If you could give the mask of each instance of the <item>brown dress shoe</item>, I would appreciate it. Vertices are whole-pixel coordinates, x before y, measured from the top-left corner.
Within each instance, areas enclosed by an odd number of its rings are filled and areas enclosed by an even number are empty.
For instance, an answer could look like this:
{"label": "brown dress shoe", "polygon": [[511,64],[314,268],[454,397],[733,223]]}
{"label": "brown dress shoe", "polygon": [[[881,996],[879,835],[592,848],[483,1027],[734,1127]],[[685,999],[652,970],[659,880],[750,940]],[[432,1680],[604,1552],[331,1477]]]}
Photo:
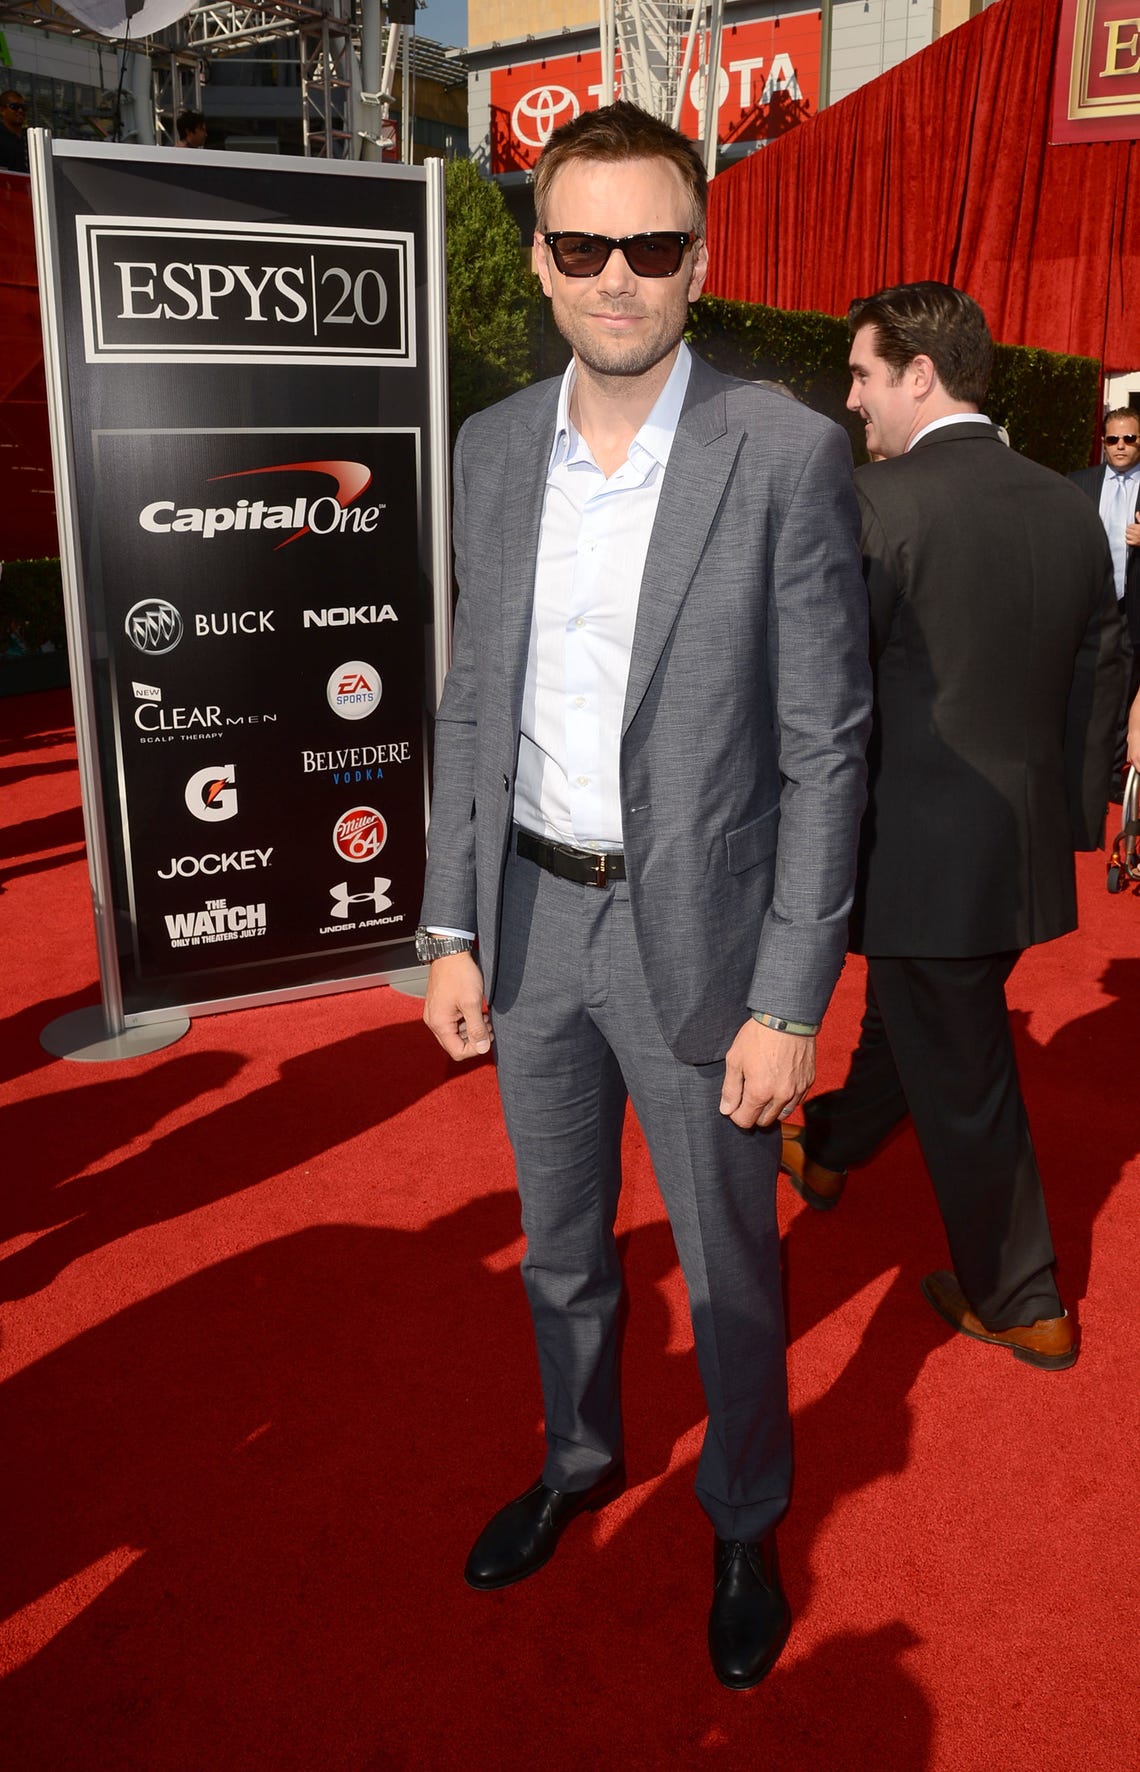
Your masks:
{"label": "brown dress shoe", "polygon": [[1003,1330],[989,1331],[971,1308],[953,1273],[938,1271],[927,1276],[922,1283],[922,1291],[939,1315],[956,1331],[978,1340],[1008,1349],[1016,1359],[1042,1369],[1059,1370],[1070,1368],[1076,1361],[1078,1354],[1071,1321],[1067,1312],[1057,1318],[1041,1319],[1028,1326],[1014,1326]]}
{"label": "brown dress shoe", "polygon": [[815,1210],[826,1211],[838,1204],[844,1189],[847,1171],[832,1171],[808,1159],[804,1147],[804,1127],[786,1125],[782,1127],[782,1148],[780,1168],[788,1177],[797,1193]]}

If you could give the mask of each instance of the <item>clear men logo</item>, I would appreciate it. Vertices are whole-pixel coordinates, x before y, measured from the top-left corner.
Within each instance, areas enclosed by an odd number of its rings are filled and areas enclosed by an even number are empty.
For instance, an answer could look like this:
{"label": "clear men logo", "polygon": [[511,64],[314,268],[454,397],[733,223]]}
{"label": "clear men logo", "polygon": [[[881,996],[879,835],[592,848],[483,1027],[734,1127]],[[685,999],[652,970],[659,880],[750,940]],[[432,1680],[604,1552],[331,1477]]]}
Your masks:
{"label": "clear men logo", "polygon": [[151,597],[135,603],[128,612],[124,624],[124,632],[137,650],[151,656],[161,656],[175,649],[183,637],[184,627],[180,612],[173,604],[163,598]]}
{"label": "clear men logo", "polygon": [[350,891],[348,883],[342,883],[329,889],[332,902],[331,915],[339,919],[346,919],[364,914],[353,909],[354,906],[368,906],[377,915],[390,908],[393,901],[386,895],[392,883],[390,879],[374,876],[372,890]]}
{"label": "clear men logo", "polygon": [[365,661],[351,660],[339,666],[331,673],[326,686],[328,704],[338,716],[347,720],[360,720],[372,713],[379,704],[382,690],[381,681],[374,667]]}
{"label": "clear men logo", "polygon": [[207,484],[266,475],[316,474],[334,482],[333,492],[322,490],[312,497],[302,495],[278,504],[263,498],[240,497],[230,504],[181,504],[172,497],[155,498],[142,507],[137,518],[140,528],[153,536],[196,535],[206,542],[226,534],[290,531],[275,547],[275,552],[306,535],[373,534],[386,507],[383,503],[362,506],[357,502],[372,483],[372,471],[363,463],[354,460],[322,459],[256,466],[209,478]]}
{"label": "clear men logo", "polygon": [[334,847],[337,853],[350,862],[365,862],[374,860],[384,847],[388,837],[388,828],[382,815],[373,807],[358,806],[343,815],[335,824],[333,834]]}
{"label": "clear men logo", "polygon": [[235,768],[232,764],[216,765],[196,771],[187,782],[184,795],[186,806],[194,817],[205,822],[223,822],[236,816],[238,809]]}

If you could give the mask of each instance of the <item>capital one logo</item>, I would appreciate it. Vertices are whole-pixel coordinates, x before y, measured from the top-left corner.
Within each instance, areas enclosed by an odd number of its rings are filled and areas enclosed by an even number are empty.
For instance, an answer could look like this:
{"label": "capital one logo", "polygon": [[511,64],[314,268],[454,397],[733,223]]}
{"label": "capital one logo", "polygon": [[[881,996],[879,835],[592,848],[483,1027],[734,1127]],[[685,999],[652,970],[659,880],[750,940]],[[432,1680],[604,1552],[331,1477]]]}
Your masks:
{"label": "capital one logo", "polygon": [[512,131],[516,139],[527,146],[541,149],[545,146],[553,130],[559,123],[571,121],[578,116],[580,107],[577,97],[563,85],[544,85],[533,89],[518,100],[512,112]]}
{"label": "capital one logo", "polygon": [[162,598],[150,597],[136,602],[127,613],[123,630],[136,649],[150,656],[161,656],[175,649],[183,636],[183,622],[179,611],[173,604]]}
{"label": "capital one logo", "polygon": [[[302,537],[374,533],[385,504],[362,505],[357,502],[372,483],[372,473],[366,464],[354,460],[329,459],[286,462],[248,468],[210,477],[208,484],[267,475],[312,473],[334,481],[334,491],[298,496],[287,502],[273,502],[272,480],[268,497],[242,496],[232,503],[207,506],[180,505],[176,499],[164,497],[149,501],[138,513],[138,526],[150,535],[193,534],[208,542],[225,533],[290,531],[276,546],[275,552]],[[127,616],[127,633],[140,650],[167,651],[177,644],[183,629],[177,609],[160,599],[149,599],[135,605]],[[136,630],[145,637],[153,628],[160,639],[175,622],[178,635],[166,645],[144,644]]]}
{"label": "capital one logo", "polygon": [[351,892],[347,883],[342,883],[329,889],[332,900],[331,915],[340,919],[346,919],[355,914],[350,910],[353,905],[370,905],[377,915],[391,907],[392,901],[386,894],[392,883],[390,879],[374,876],[372,890]]}
{"label": "capital one logo", "polygon": [[187,808],[196,818],[205,822],[221,822],[236,816],[238,809],[234,765],[213,765],[195,772],[187,782],[184,795]]}

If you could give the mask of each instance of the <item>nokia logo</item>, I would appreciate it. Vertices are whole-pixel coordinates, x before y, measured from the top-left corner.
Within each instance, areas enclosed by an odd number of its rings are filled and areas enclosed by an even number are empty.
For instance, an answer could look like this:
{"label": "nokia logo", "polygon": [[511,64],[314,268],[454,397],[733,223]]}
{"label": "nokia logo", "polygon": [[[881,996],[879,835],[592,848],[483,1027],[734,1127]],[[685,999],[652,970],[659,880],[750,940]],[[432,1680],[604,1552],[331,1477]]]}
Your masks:
{"label": "nokia logo", "polygon": [[320,364],[395,362],[413,366],[416,360],[414,305],[407,294],[415,285],[414,241],[409,231],[310,227],[248,222],[128,219],[103,215],[78,217],[82,306],[86,355],[88,362],[287,363],[300,360]]}
{"label": "nokia logo", "polygon": [[356,625],[374,625],[389,621],[399,621],[391,603],[378,608],[374,603],[367,606],[340,606],[321,610],[305,609],[303,613],[303,627],[329,628]]}

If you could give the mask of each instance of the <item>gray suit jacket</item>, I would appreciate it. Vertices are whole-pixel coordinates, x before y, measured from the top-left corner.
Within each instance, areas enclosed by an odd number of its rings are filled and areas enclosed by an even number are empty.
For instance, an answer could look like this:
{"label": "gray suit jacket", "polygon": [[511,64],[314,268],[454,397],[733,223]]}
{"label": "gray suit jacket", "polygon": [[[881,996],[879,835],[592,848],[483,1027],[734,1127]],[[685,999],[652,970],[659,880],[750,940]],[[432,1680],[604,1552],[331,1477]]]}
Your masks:
{"label": "gray suit jacket", "polygon": [[[663,484],[643,577],[625,702],[620,770],[624,842],[635,931],[661,1031],[680,1060],[697,1064],[721,1059],[751,1006],[804,1022],[820,1020],[843,962],[865,777],[870,701],[866,606],[848,440],[837,426],[782,396],[729,378],[696,359]],[[423,923],[478,929],[485,988],[493,1005],[502,877],[508,847],[540,523],[558,396],[556,380],[530,388],[467,421],[456,446],[454,531],[459,588],[453,661],[436,721],[434,785]]]}

